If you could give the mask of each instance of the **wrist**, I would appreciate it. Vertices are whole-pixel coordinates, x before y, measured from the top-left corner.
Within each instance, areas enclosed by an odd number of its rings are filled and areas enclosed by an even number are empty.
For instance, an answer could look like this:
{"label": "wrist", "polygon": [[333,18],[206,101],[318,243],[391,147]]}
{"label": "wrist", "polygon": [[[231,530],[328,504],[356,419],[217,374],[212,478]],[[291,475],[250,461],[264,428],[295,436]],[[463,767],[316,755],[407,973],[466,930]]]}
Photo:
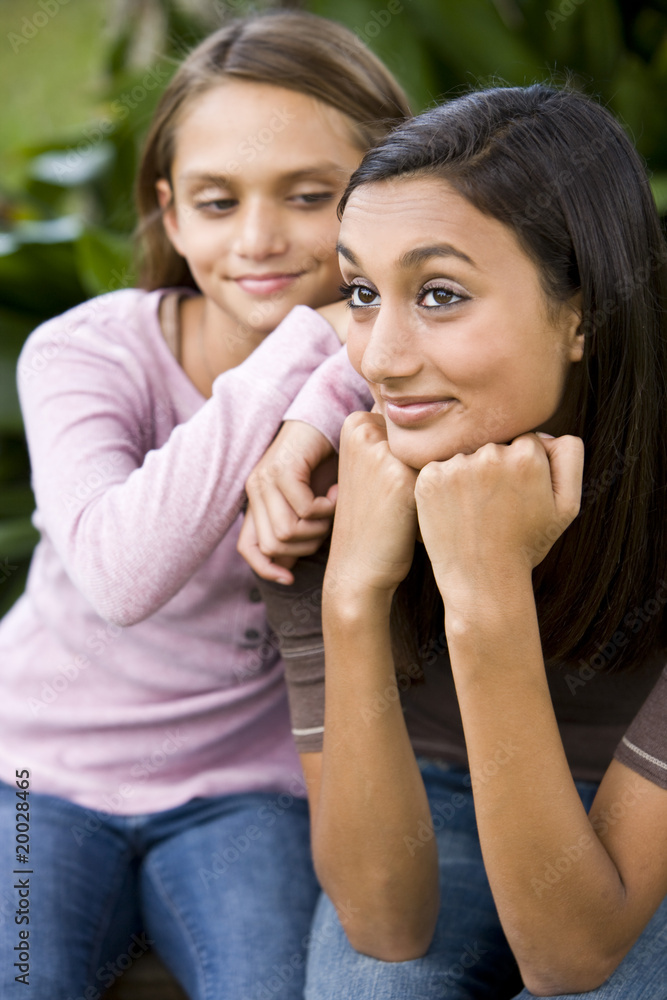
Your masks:
{"label": "wrist", "polygon": [[358,575],[352,576],[336,570],[335,566],[329,565],[324,578],[322,604],[323,618],[334,624],[355,626],[370,623],[378,623],[389,620],[395,587],[391,588],[376,586],[359,579]]}
{"label": "wrist", "polygon": [[503,575],[479,571],[474,574],[459,575],[448,573],[445,577],[435,572],[436,580],[445,606],[445,626],[449,643],[472,634],[501,634],[536,616],[535,602],[531,572],[522,566],[514,572],[508,572]]}

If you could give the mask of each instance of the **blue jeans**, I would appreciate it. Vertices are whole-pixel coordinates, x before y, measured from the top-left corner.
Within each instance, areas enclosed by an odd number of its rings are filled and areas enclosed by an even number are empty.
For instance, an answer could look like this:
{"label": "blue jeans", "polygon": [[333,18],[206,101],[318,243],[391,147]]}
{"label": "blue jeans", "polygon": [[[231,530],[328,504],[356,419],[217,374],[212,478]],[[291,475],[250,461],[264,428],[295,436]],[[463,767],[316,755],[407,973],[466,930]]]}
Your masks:
{"label": "blue jeans", "polygon": [[[469,774],[463,768],[421,760],[420,767],[429,799],[438,843],[441,907],[433,942],[423,959],[388,964],[353,951],[330,901],[322,894],[315,914],[309,952],[305,1000],[495,1000],[529,1000],[533,995],[524,990],[517,966],[503,932],[485,872],[477,833]],[[667,900],[630,953],[603,988],[581,995],[594,1000],[663,1000],[667,995]],[[598,786],[581,782],[577,786],[584,805],[589,809]],[[419,838],[416,830],[411,850],[418,850]]]}
{"label": "blue jeans", "polygon": [[[96,813],[52,796],[30,793],[30,864],[21,864],[16,857],[16,789],[0,782],[0,997],[4,1000],[101,1000],[104,990],[152,945],[193,1000],[298,1000],[302,997],[307,937],[319,891],[311,863],[307,803],[288,794],[247,793],[208,799],[200,798],[165,812],[128,817]],[[27,957],[29,987],[17,980]],[[30,924],[16,923],[27,907]],[[29,930],[27,951],[19,932]]]}

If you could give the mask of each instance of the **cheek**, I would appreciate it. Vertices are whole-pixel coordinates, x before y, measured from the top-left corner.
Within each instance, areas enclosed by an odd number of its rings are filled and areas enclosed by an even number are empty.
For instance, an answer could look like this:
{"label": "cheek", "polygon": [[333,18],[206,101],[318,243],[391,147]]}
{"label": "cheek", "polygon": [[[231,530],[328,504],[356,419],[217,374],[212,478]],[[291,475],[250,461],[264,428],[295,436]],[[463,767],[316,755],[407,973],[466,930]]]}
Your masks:
{"label": "cheek", "polygon": [[348,331],[347,344],[347,351],[350,362],[355,370],[360,374],[362,374],[361,366],[368,339],[353,318],[351,318]]}
{"label": "cheek", "polygon": [[184,234],[184,247],[186,256],[191,256],[195,263],[205,266],[219,257],[223,238],[223,234],[213,226],[200,225],[194,219],[182,230]]}

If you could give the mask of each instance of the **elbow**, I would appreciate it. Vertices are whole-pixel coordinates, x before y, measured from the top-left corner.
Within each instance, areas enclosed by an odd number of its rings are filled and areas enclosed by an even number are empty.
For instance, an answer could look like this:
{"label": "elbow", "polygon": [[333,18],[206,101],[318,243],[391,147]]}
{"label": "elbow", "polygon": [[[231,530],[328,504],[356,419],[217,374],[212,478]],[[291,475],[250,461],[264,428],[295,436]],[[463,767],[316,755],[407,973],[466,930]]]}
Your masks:
{"label": "elbow", "polygon": [[409,928],[404,926],[374,928],[368,925],[344,928],[346,935],[351,946],[355,951],[379,961],[390,963],[410,961],[424,957],[430,946],[433,934],[423,933],[417,928]]}
{"label": "elbow", "polygon": [[545,997],[587,993],[596,990],[606,982],[616,969],[623,956],[620,956],[614,960],[601,956],[592,950],[587,954],[579,954],[576,960],[563,956],[560,961],[552,961],[551,966],[547,960],[539,966],[535,960],[530,963],[518,962],[524,985],[535,997]]}
{"label": "elbow", "polygon": [[318,872],[321,884],[336,910],[339,921],[351,947],[359,953],[383,962],[403,962],[422,958],[429,950],[435,931],[439,907],[439,894],[436,881],[435,892],[428,897],[408,898],[398,890],[395,881],[384,878],[366,879],[350,900],[349,888],[337,884],[323,873]]}
{"label": "elbow", "polygon": [[122,592],[116,592],[114,587],[107,587],[102,595],[89,595],[89,600],[94,610],[108,625],[121,629],[137,624],[147,619],[157,609],[146,605],[146,600],[140,600],[137,593],[127,593],[124,588]]}

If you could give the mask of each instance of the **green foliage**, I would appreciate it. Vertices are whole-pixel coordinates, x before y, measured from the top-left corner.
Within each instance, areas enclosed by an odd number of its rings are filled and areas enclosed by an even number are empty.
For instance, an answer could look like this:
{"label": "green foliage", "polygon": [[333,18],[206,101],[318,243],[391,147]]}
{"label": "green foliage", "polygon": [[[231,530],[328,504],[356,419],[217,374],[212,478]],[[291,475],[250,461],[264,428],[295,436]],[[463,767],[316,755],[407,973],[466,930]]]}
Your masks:
{"label": "green foliage", "polygon": [[[148,0],[135,6],[122,0],[91,0],[81,9],[67,6],[31,39],[13,42],[14,51],[4,64],[6,90],[16,92],[15,111],[3,120],[3,134],[16,136],[12,146],[1,151],[6,190],[0,192],[0,616],[11,604],[23,587],[29,554],[38,534],[29,522],[34,503],[29,487],[29,465],[15,385],[16,360],[26,336],[38,323],[102,292],[134,283],[130,236],[133,225],[132,189],[140,145],[160,92],[181,56],[226,17],[281,4],[270,0],[214,0],[209,5],[187,0]],[[598,95],[624,123],[653,172],[653,190],[660,210],[667,214],[667,0],[639,4],[630,0],[312,0],[303,6],[348,25],[384,59],[406,86],[416,111],[463,88],[502,81],[512,84],[569,77],[584,91]],[[27,8],[18,0],[6,0],[0,13],[0,26],[8,37],[19,30]],[[73,56],[61,58],[66,46]]]}

